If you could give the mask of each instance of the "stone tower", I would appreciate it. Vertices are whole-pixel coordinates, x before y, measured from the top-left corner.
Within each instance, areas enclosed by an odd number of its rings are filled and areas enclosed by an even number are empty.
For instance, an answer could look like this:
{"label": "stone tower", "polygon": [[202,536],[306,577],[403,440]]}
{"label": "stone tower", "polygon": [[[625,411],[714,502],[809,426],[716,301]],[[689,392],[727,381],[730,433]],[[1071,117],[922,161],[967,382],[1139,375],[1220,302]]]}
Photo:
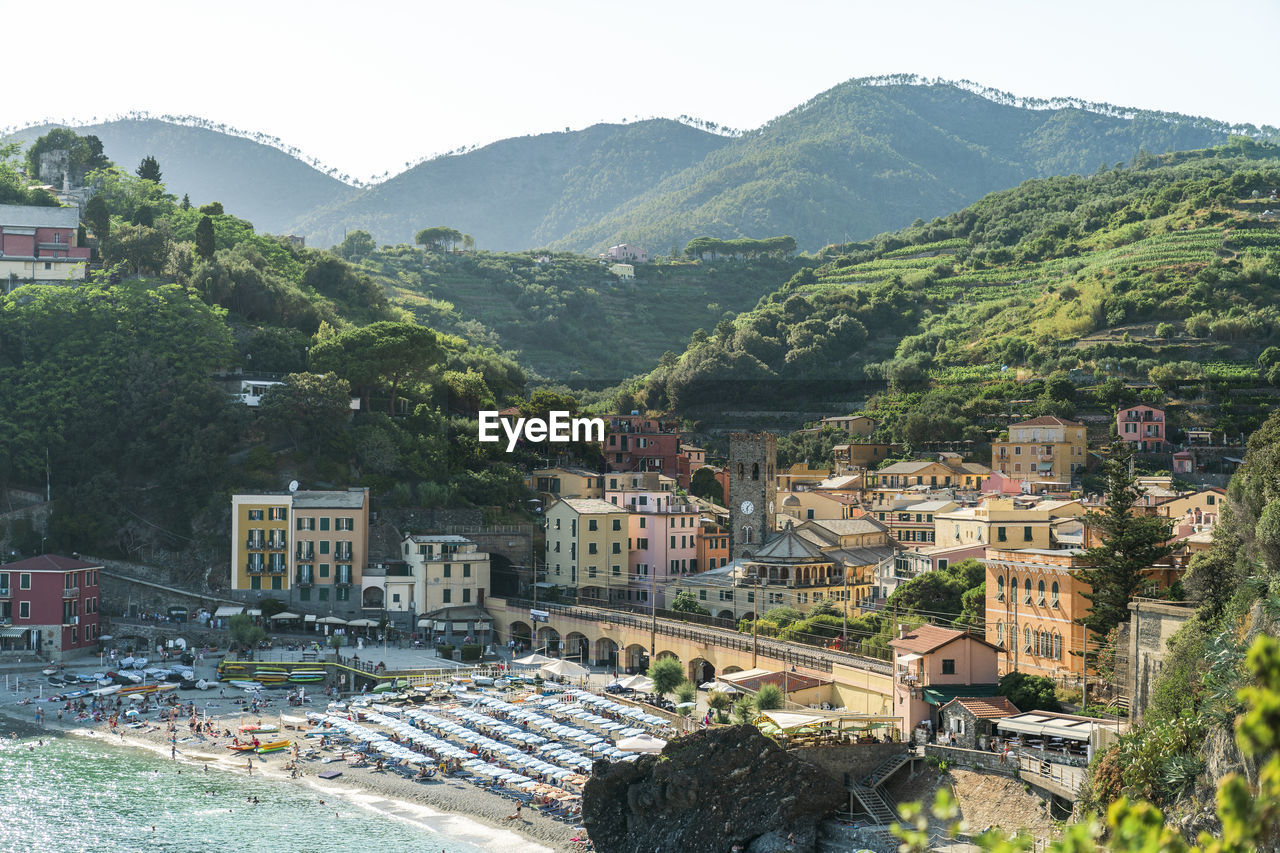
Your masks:
{"label": "stone tower", "polygon": [[776,486],[776,435],[765,433],[734,433],[730,435],[728,475],[729,479],[730,551],[733,559],[753,554],[774,530]]}

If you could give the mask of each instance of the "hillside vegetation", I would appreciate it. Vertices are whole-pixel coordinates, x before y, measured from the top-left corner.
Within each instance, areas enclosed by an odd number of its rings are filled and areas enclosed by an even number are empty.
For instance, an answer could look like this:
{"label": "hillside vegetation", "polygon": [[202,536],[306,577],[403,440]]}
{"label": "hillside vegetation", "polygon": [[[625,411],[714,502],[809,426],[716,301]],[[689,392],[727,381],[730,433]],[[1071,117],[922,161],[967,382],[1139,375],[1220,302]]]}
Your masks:
{"label": "hillside vegetation", "polygon": [[621,280],[597,260],[568,253],[450,253],[400,245],[383,247],[359,260],[361,269],[387,287],[392,303],[411,312],[417,321],[517,355],[522,364],[544,378],[572,384],[613,385],[649,370],[667,351],[680,349],[698,328],[709,328],[754,305],[761,296],[784,282],[799,265],[794,259],[763,257],[755,259],[634,265],[635,279]]}
{"label": "hillside vegetation", "polygon": [[[714,407],[732,399],[736,408],[768,407],[807,392],[803,380],[851,387],[868,377],[887,390],[872,402],[903,440],[965,439],[964,426],[1005,408],[1008,400],[1045,394],[1044,408],[1070,415],[1071,382],[1054,393],[1029,381],[1073,374],[1086,384],[1110,379],[1153,383],[1167,394],[1222,392],[1219,428],[1240,429],[1232,408],[1250,405],[1247,390],[1277,379],[1267,348],[1278,340],[1276,287],[1280,285],[1280,222],[1269,211],[1271,193],[1280,186],[1280,149],[1240,139],[1226,147],[1142,159],[1131,168],[1099,171],[1095,176],[1047,178],[991,195],[967,209],[869,241],[829,248],[821,265],[800,271],[783,287],[652,374],[636,391],[640,403],[714,418]],[[914,436],[903,435],[907,408],[930,413]]]}

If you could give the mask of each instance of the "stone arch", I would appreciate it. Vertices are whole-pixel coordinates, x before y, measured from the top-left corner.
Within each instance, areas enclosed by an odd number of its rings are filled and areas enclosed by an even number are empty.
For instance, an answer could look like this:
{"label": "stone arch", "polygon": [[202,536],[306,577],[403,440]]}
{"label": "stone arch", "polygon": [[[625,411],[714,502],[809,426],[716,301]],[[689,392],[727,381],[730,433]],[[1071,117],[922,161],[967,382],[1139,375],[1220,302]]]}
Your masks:
{"label": "stone arch", "polygon": [[714,665],[702,658],[695,658],[689,662],[687,669],[689,680],[698,685],[714,680],[716,673]]}
{"label": "stone arch", "polygon": [[595,642],[595,664],[600,665],[617,668],[619,664],[619,648],[617,643],[612,639],[608,637],[602,637]]}
{"label": "stone arch", "polygon": [[543,626],[538,629],[536,647],[541,648],[546,647],[547,652],[559,651],[561,644],[561,635],[557,630],[549,626]]}
{"label": "stone arch", "polygon": [[528,623],[521,621],[514,621],[510,623],[508,630],[508,639],[514,639],[521,648],[530,648],[532,643],[532,630]]}
{"label": "stone arch", "polygon": [[754,621],[756,617],[755,611],[749,611],[745,613],[739,618],[742,620]]}
{"label": "stone arch", "polygon": [[629,671],[633,671],[637,672],[647,668],[648,658],[648,651],[646,647],[637,643],[633,643],[626,647],[623,657],[623,663],[625,668]]}
{"label": "stone arch", "polygon": [[742,667],[734,665],[730,665],[723,668],[722,673],[720,674],[724,675],[741,672],[743,671]]}
{"label": "stone arch", "polygon": [[376,608],[381,609],[384,605],[384,590],[380,587],[375,587],[372,586],[364,588],[362,595],[362,606],[365,608]]}
{"label": "stone arch", "polygon": [[680,660],[679,656],[673,652],[668,650],[662,650],[657,653],[657,659],[662,659],[668,657],[676,659],[678,661]]}
{"label": "stone arch", "polygon": [[733,611],[729,610],[722,610],[717,613],[717,618],[730,620],[734,619]]}
{"label": "stone arch", "polygon": [[590,663],[590,642],[582,632],[574,631],[565,635],[563,656],[583,665]]}

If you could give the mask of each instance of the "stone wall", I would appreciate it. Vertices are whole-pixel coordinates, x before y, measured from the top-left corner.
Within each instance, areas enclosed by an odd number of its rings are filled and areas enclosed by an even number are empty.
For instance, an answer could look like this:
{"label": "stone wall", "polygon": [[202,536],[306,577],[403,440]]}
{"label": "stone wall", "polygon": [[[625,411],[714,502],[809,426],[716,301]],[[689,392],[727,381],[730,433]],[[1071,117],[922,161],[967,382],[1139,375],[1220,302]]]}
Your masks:
{"label": "stone wall", "polygon": [[843,786],[846,774],[855,781],[863,779],[890,757],[908,751],[905,743],[876,743],[794,748],[788,751],[795,757],[822,770]]}
{"label": "stone wall", "polygon": [[1131,614],[1128,643],[1128,666],[1126,692],[1129,698],[1132,722],[1138,722],[1149,703],[1152,688],[1166,658],[1168,641],[1179,628],[1194,616],[1195,608],[1189,605],[1158,601],[1136,600],[1129,603]]}
{"label": "stone wall", "polygon": [[1017,762],[1006,759],[1000,754],[990,752],[929,744],[924,747],[926,757],[933,757],[952,765],[998,773],[1014,777],[1019,775]]}

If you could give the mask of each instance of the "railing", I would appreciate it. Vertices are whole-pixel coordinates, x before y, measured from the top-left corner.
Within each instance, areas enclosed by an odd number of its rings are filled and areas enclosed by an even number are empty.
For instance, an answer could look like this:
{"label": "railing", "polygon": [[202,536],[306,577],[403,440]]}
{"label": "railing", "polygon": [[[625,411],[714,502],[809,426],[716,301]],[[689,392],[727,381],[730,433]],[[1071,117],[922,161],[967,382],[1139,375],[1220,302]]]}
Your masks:
{"label": "railing", "polygon": [[78,597],[80,591],[79,587],[65,587],[62,593],[62,598],[71,598]]}
{"label": "railing", "polygon": [[10,590],[7,586],[3,588],[0,588],[0,598],[5,598],[10,597]]}
{"label": "railing", "polygon": [[[885,660],[784,642],[763,637],[757,637],[718,627],[693,628],[671,619],[655,619],[611,607],[589,607],[539,602],[538,607],[563,618],[576,618],[594,622],[608,622],[679,639],[746,652],[756,649],[759,655],[788,664],[830,673],[836,663],[857,668],[869,669],[884,674],[891,674],[892,667]],[[534,606],[531,600],[507,598],[507,603],[519,607]],[[678,614],[702,621],[713,619],[695,614]],[[732,620],[712,620],[726,623]]]}

